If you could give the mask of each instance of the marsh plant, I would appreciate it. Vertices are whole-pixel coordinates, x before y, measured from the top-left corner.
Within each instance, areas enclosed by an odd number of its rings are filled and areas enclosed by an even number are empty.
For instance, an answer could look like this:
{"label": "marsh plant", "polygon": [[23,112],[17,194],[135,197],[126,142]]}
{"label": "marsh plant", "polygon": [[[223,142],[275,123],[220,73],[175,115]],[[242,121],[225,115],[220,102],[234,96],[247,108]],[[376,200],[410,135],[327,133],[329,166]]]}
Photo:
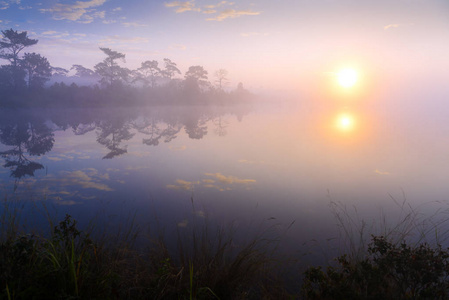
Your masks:
{"label": "marsh plant", "polygon": [[313,267],[306,270],[302,290],[304,299],[449,299],[449,249],[444,249],[439,245],[431,248],[426,242],[412,247],[404,242],[397,245],[390,242],[383,236],[373,236],[368,248],[366,257],[357,261],[351,260],[345,254],[336,259],[337,265],[328,267],[324,270],[320,267]]}
{"label": "marsh plant", "polygon": [[57,225],[51,227],[51,234],[24,234],[14,222],[9,223],[14,229],[3,227],[10,234],[4,235],[0,243],[0,270],[1,298],[10,299],[246,299],[277,298],[287,294],[276,275],[275,268],[278,262],[275,257],[278,240],[266,237],[269,232],[262,232],[247,242],[236,241],[233,228],[210,227],[207,223],[186,228],[178,229],[176,249],[169,249],[163,230],[157,237],[149,236],[145,246],[136,247],[134,243],[139,231],[132,222],[118,234],[100,235],[94,233],[92,229],[80,230],[76,221],[68,214]]}
{"label": "marsh plant", "polygon": [[340,230],[340,255],[326,267],[317,266],[309,267],[304,273],[304,279],[302,283],[301,296],[305,299],[449,299],[449,249],[442,246],[447,240],[447,231],[445,227],[448,220],[447,216],[448,210],[441,209],[442,203],[436,203],[439,207],[433,214],[427,215],[410,205],[404,197],[402,201],[398,201],[392,197],[400,211],[399,217],[394,222],[390,222],[384,213],[379,219],[368,222],[361,218],[355,207],[351,212],[344,204],[332,202],[331,208]]}
{"label": "marsh plant", "polygon": [[[94,232],[101,226],[91,226],[81,229],[75,219],[67,214],[61,221],[53,223],[48,217],[51,231],[47,233],[28,233],[20,225],[20,207],[18,203],[5,201],[2,209],[0,251],[0,282],[2,299],[449,299],[449,251],[441,245],[444,239],[445,210],[428,218],[404,202],[399,206],[404,216],[390,226],[386,219],[381,219],[382,226],[376,228],[349,212],[344,205],[334,204],[333,211],[343,234],[339,241],[344,245],[342,251],[332,263],[325,267],[313,266],[296,276],[292,264],[297,261],[307,262],[303,258],[283,257],[280,247],[283,232],[273,217],[243,239],[239,236],[240,227],[211,225],[207,218],[192,219],[188,226],[179,226],[169,235],[165,229],[151,230],[146,235],[137,225],[132,215],[117,232]],[[289,278],[281,277],[289,273]]]}

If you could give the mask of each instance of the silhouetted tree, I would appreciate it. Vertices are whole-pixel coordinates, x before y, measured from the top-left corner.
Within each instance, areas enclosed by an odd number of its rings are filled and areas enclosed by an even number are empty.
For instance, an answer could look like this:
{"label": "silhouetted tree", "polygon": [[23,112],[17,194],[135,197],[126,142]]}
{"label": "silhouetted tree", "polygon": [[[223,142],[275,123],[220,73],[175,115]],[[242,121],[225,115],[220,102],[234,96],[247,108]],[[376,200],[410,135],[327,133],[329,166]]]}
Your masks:
{"label": "silhouetted tree", "polygon": [[161,75],[166,78],[171,79],[172,79],[175,74],[176,73],[181,74],[180,70],[177,67],[176,63],[172,62],[170,59],[166,58],[164,58],[164,70],[161,71]]}
{"label": "silhouetted tree", "polygon": [[74,64],[76,65],[72,65],[71,70],[75,70],[75,76],[80,77],[95,77],[96,74],[95,73],[93,70],[86,68],[81,65]]}
{"label": "silhouetted tree", "polygon": [[24,72],[20,70],[20,65],[19,67],[20,60],[19,53],[25,48],[37,44],[38,40],[28,38],[26,31],[20,32],[16,31],[11,28],[2,32],[3,36],[0,42],[0,58],[5,59],[9,61],[12,67],[8,71],[12,77],[12,86],[17,88],[24,84]]}
{"label": "silhouetted tree", "polygon": [[51,77],[52,73],[52,69],[47,59],[39,54],[33,53],[25,53],[24,58],[20,61],[20,65],[27,73],[27,78],[28,76],[27,84],[29,88],[42,88],[46,81],[48,81]]}
{"label": "silhouetted tree", "polygon": [[191,66],[186,73],[185,76],[186,79],[193,79],[199,83],[207,83],[208,76],[207,78],[207,76],[208,72],[201,66]]}
{"label": "silhouetted tree", "polygon": [[250,93],[247,89],[246,90],[241,82],[240,82],[239,82],[237,87],[235,91],[234,90],[234,95],[238,97],[236,98],[242,98],[247,97],[251,94]]}
{"label": "silhouetted tree", "polygon": [[66,69],[58,67],[51,67],[51,70],[52,76],[57,76],[66,77],[69,71]]}
{"label": "silhouetted tree", "polygon": [[190,94],[196,94],[201,92],[201,87],[207,86],[208,85],[207,76],[208,72],[201,66],[191,66],[188,70],[185,75],[185,88],[187,93]]}
{"label": "silhouetted tree", "polygon": [[228,77],[228,71],[224,69],[220,69],[215,72],[216,81],[215,82],[218,89],[221,90],[223,89],[223,86],[227,84],[228,80],[227,75]]}
{"label": "silhouetted tree", "polygon": [[16,84],[19,86],[23,86],[26,84],[25,83],[24,79],[26,74],[24,70],[22,69],[16,69],[11,65],[4,65],[0,66],[0,88],[2,89],[6,89],[6,90],[14,88]]}
{"label": "silhouetted tree", "polygon": [[141,63],[141,67],[137,70],[137,76],[136,80],[139,80],[143,82],[145,86],[148,86],[150,82],[153,89],[155,86],[157,77],[161,74],[161,70],[158,66],[158,62],[154,60],[152,61],[146,61]]}
{"label": "silhouetted tree", "polygon": [[117,62],[117,60],[125,61],[125,54],[120,53],[112,50],[108,48],[100,48],[100,50],[104,52],[107,56],[103,61],[104,62],[99,63],[94,66],[95,72],[102,77],[101,82],[103,84],[110,86],[120,83],[124,81],[126,82],[130,72],[128,69],[120,67]]}

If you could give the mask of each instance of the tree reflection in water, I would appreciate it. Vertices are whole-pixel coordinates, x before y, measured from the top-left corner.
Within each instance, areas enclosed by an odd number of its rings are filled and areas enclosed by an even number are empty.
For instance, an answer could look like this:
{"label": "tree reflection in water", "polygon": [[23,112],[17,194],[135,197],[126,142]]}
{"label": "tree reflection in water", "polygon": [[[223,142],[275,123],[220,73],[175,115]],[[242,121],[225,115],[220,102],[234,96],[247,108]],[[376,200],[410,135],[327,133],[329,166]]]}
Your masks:
{"label": "tree reflection in water", "polygon": [[180,107],[148,107],[143,109],[135,108],[126,109],[70,110],[43,111],[39,110],[9,111],[1,111],[0,116],[0,142],[3,146],[0,155],[4,160],[3,167],[10,169],[10,176],[16,179],[16,186],[18,180],[26,176],[33,176],[37,170],[44,169],[42,164],[32,160],[32,156],[41,156],[51,151],[55,142],[54,131],[71,129],[74,135],[86,135],[91,132],[95,132],[97,142],[108,150],[102,159],[111,159],[127,153],[127,147],[124,143],[130,140],[138,133],[145,135],[142,139],[142,144],[150,146],[158,146],[161,142],[169,143],[175,139],[181,134],[183,129],[190,139],[203,139],[208,133],[208,126],[213,126],[212,132],[219,136],[226,136],[227,116],[235,115],[240,121],[242,116],[252,111],[249,106],[236,107],[231,105],[218,107],[210,106]]}
{"label": "tree reflection in water", "polygon": [[119,156],[127,152],[127,145],[121,145],[123,141],[127,141],[131,139],[135,134],[130,132],[131,126],[127,121],[120,118],[113,118],[115,119],[104,120],[99,122],[97,129],[97,142],[106,147],[110,152],[105,155],[102,159],[111,159],[114,157]]}
{"label": "tree reflection in water", "polygon": [[0,152],[0,156],[5,160],[3,167],[11,169],[10,176],[16,178],[14,189],[16,191],[19,180],[26,176],[34,176],[35,171],[45,167],[41,164],[30,160],[28,156],[40,156],[50,151],[53,147],[55,141],[54,134],[50,128],[45,124],[44,120],[36,118],[21,116],[14,118],[14,121],[7,122],[0,124],[0,141],[3,145],[11,147],[10,149]]}

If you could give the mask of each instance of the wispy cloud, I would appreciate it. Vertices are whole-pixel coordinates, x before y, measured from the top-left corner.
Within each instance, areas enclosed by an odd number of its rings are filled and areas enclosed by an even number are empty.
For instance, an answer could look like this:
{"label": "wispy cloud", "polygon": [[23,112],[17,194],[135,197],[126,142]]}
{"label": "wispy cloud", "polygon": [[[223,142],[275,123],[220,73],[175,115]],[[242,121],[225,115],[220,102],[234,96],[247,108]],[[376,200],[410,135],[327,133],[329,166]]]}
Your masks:
{"label": "wispy cloud", "polygon": [[253,165],[262,164],[266,164],[265,161],[255,161],[243,159],[238,160],[238,163],[245,164]]}
{"label": "wispy cloud", "polygon": [[166,185],[167,188],[177,190],[185,190],[189,191],[193,190],[194,186],[200,183],[199,181],[194,182],[182,180],[183,179],[179,179],[175,181],[177,183],[175,184],[170,184]]}
{"label": "wispy cloud", "polygon": [[222,1],[220,3],[213,5],[207,5],[203,6],[202,13],[205,14],[212,14],[217,13],[217,9],[223,6],[229,6],[234,5],[234,2]]}
{"label": "wispy cloud", "polygon": [[184,1],[186,2],[180,1],[172,1],[174,2],[166,3],[165,2],[165,6],[169,8],[175,8],[175,12],[178,13],[182,13],[188,11],[197,11],[197,12],[201,11],[201,9],[195,7],[194,1]]}
{"label": "wispy cloud", "polygon": [[183,13],[189,11],[193,11],[211,15],[218,14],[205,20],[210,21],[222,21],[226,19],[232,18],[236,18],[247,15],[259,15],[261,12],[256,12],[249,10],[245,10],[225,9],[217,14],[219,8],[223,9],[224,6],[232,6],[236,2],[222,1],[216,4],[209,4],[202,7],[196,7],[194,0],[190,1],[174,1],[169,3],[165,3],[165,6],[169,8],[174,8],[176,13]]}
{"label": "wispy cloud", "polygon": [[109,180],[109,174],[100,174],[96,169],[88,168],[90,169],[79,170],[70,172],[66,171],[61,172],[58,177],[48,176],[44,181],[50,181],[55,184],[59,187],[79,187],[85,189],[93,189],[103,191],[112,191],[114,190],[104,183],[105,180]]}
{"label": "wispy cloud", "polygon": [[146,27],[149,25],[145,24],[144,24],[136,22],[123,22],[122,24],[126,27]]}
{"label": "wispy cloud", "polygon": [[121,7],[117,7],[112,10],[113,12],[122,11],[122,8]]}
{"label": "wispy cloud", "polygon": [[[115,44],[123,42],[126,42],[127,44],[132,43],[147,43],[149,42],[148,38],[140,37],[133,37],[125,36],[114,35],[110,36],[107,36],[106,38],[99,41],[102,44]],[[136,154],[134,155],[140,157],[144,156],[140,153],[128,153],[131,154]]]}
{"label": "wispy cloud", "polygon": [[384,25],[384,30],[387,30],[391,28],[396,28],[400,26],[400,24],[389,24],[385,26]]}
{"label": "wispy cloud", "polygon": [[169,148],[170,150],[175,151],[183,151],[187,149],[187,147],[185,145],[177,147],[170,145]]}
{"label": "wispy cloud", "polygon": [[234,2],[224,1],[222,1],[217,4],[213,5],[214,4],[210,5],[205,5],[204,8],[209,9],[213,9],[226,5],[234,5]]}
{"label": "wispy cloud", "polygon": [[[42,35],[43,36],[51,38],[65,38],[71,35],[67,32],[49,31],[45,31],[41,33]],[[73,156],[62,155],[66,158],[73,159]]]}
{"label": "wispy cloud", "polygon": [[53,35],[59,33],[56,31],[46,31],[41,33],[43,34],[41,35]]}
{"label": "wispy cloud", "polygon": [[413,23],[405,24],[401,24],[396,23],[392,24],[389,24],[385,26],[384,25],[384,30],[392,29],[393,28],[397,28],[405,26],[410,26],[414,25]]}
{"label": "wispy cloud", "polygon": [[226,176],[220,173],[205,173],[206,176],[214,177],[215,178],[220,182],[228,184],[249,184],[256,183],[256,180],[252,179],[242,179],[232,176]]}
{"label": "wispy cloud", "polygon": [[83,23],[90,23],[96,18],[104,18],[103,12],[96,12],[94,8],[103,5],[107,0],[93,0],[89,1],[76,1],[75,4],[66,4],[56,3],[52,8],[42,9],[39,10],[44,13],[47,12],[52,13],[54,20],[64,20],[77,21]]}
{"label": "wispy cloud", "polygon": [[19,0],[9,0],[5,1],[0,1],[0,10],[4,10],[9,8],[11,4],[16,4],[18,5],[22,2]]}
{"label": "wispy cloud", "polygon": [[245,33],[244,33],[239,34],[243,37],[258,36],[268,36],[269,34],[269,33],[253,32],[247,32]]}
{"label": "wispy cloud", "polygon": [[170,48],[168,49],[185,50],[188,48],[184,45],[179,44],[175,44],[168,47]]}
{"label": "wispy cloud", "polygon": [[106,12],[104,11],[98,11],[100,12],[96,12],[91,16],[98,18],[104,19],[105,17]]}
{"label": "wispy cloud", "polygon": [[253,179],[244,179],[233,176],[227,176],[220,173],[203,173],[207,178],[203,179],[200,181],[188,181],[180,179],[176,180],[174,184],[169,184],[165,186],[169,189],[178,190],[193,191],[195,186],[205,188],[209,188],[216,189],[220,191],[225,191],[232,190],[232,186],[238,185],[243,186],[247,189],[250,189],[257,181]]}
{"label": "wispy cloud", "polygon": [[383,175],[389,175],[390,173],[389,172],[381,171],[377,169],[374,171],[376,174]]}
{"label": "wispy cloud", "polygon": [[208,18],[205,20],[210,21],[222,21],[229,18],[237,18],[242,16],[251,15],[258,15],[261,13],[259,12],[255,12],[248,10],[240,10],[228,9],[223,11],[216,16],[212,18]]}

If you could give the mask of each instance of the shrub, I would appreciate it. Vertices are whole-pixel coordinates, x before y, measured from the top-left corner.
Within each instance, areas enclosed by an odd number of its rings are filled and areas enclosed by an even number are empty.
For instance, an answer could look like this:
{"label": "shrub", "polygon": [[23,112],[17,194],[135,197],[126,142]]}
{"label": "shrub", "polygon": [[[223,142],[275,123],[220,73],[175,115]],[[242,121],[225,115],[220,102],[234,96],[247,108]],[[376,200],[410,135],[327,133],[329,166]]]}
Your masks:
{"label": "shrub", "polygon": [[351,262],[346,255],[338,257],[336,267],[329,266],[324,272],[321,267],[312,267],[306,270],[304,282],[302,288],[302,294],[305,299],[449,299],[449,252],[440,245],[432,247],[425,243],[412,247],[403,242],[397,245],[390,242],[383,236],[372,236],[372,240],[369,246],[366,258]]}

